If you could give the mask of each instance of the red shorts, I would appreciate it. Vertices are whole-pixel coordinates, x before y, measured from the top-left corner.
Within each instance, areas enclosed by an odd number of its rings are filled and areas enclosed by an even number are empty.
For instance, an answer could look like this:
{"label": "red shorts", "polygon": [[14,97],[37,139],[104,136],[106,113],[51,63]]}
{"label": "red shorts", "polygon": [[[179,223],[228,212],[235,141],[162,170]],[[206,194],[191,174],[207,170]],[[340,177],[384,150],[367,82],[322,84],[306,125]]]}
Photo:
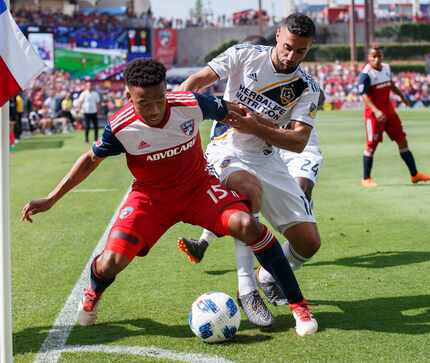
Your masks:
{"label": "red shorts", "polygon": [[369,148],[375,149],[378,143],[383,141],[383,132],[385,131],[392,141],[399,143],[403,142],[406,138],[406,134],[403,129],[401,121],[399,117],[396,112],[388,114],[386,122],[378,122],[376,118],[372,112],[365,112],[365,121],[366,139],[366,143]]}
{"label": "red shorts", "polygon": [[[227,223],[231,210],[240,210],[249,212],[248,206],[243,202],[245,198],[237,193],[226,189],[216,177],[208,176],[204,180],[199,182],[194,189],[185,190],[181,189],[152,192],[148,193],[144,188],[134,185],[126,200],[121,207],[115,222],[111,229],[105,249],[127,256],[131,261],[136,255],[145,256],[159,239],[170,227],[179,222],[197,225],[209,230],[220,236],[229,234]],[[112,232],[120,230],[133,237],[126,240],[111,236]]]}

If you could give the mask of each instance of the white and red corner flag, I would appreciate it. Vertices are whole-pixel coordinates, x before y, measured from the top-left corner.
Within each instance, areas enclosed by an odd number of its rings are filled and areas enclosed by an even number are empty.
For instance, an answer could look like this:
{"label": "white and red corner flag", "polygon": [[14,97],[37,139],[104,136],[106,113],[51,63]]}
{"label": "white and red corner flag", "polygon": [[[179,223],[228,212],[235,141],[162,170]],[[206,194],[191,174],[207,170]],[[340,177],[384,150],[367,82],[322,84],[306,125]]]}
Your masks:
{"label": "white and red corner flag", "polygon": [[46,66],[35,51],[30,43],[25,37],[15,22],[4,0],[0,0],[0,98],[0,107],[4,105],[9,99],[15,96],[22,90],[29,86],[32,79],[40,74]]}

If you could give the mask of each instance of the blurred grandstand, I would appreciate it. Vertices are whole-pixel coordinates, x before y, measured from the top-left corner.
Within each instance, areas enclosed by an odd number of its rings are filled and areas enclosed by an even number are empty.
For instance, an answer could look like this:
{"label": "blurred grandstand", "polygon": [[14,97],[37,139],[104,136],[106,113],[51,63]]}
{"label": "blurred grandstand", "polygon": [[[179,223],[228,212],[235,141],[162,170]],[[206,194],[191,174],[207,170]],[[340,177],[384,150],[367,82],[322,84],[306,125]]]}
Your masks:
{"label": "blurred grandstand", "polygon": [[[124,104],[124,92],[121,76],[127,61],[137,57],[155,57],[172,69],[169,76],[172,84],[180,83],[191,68],[182,68],[202,66],[204,57],[212,50],[232,39],[240,40],[251,34],[272,34],[283,17],[261,8],[251,8],[229,14],[215,15],[208,5],[199,9],[191,9],[187,19],[168,19],[152,12],[150,0],[136,0],[132,1],[108,0],[67,1],[63,0],[11,0],[13,13],[20,27],[51,66],[51,70],[35,81],[32,88],[21,95],[24,106],[22,114],[24,135],[36,129],[36,119],[50,118],[54,127],[54,120],[65,115],[62,102],[70,97],[72,103],[68,107],[69,123],[79,128],[81,115],[76,101],[83,88],[83,80],[91,80],[102,97],[100,120],[104,120]],[[360,62],[350,62],[346,59],[322,63],[316,54],[314,63],[304,63],[304,68],[318,80],[326,95],[325,109],[358,109],[362,104],[356,88],[357,75],[365,60],[362,55]],[[289,0],[287,9],[304,11],[316,21],[318,29],[317,45],[322,48],[329,44],[336,44],[341,48],[349,37],[349,6],[345,4],[330,4],[326,2],[307,4],[303,2],[296,6]],[[376,29],[380,31],[380,41],[389,41],[389,32],[384,30],[387,25],[394,29],[408,24],[424,26],[430,20],[428,4],[398,0],[392,3],[382,0],[375,4]],[[415,108],[430,107],[429,75],[424,72],[425,58],[418,54],[410,63],[402,63],[402,72],[397,72],[394,79]],[[358,4],[355,10],[359,43],[364,41],[362,32],[365,16],[363,5]],[[422,48],[430,44],[430,35],[424,31],[418,47]],[[392,33],[391,41],[401,42],[403,38],[398,32],[396,39]],[[400,55],[389,60],[395,63],[405,59]],[[412,72],[412,63],[421,67],[419,72]],[[213,91],[222,93],[222,84],[216,86]],[[218,32],[210,31],[217,26]]]}

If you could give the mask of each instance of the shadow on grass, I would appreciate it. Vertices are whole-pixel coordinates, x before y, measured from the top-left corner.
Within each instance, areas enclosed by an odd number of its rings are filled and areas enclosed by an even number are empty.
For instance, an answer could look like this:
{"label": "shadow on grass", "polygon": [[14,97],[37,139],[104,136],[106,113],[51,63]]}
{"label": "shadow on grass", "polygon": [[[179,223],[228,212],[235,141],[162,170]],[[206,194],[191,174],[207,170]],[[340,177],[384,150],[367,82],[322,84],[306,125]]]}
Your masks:
{"label": "shadow on grass", "polygon": [[[128,337],[149,336],[159,336],[177,338],[192,338],[194,336],[187,324],[177,325],[169,325],[158,322],[151,319],[136,319],[111,322],[99,323],[92,326],[83,327],[78,325],[74,326],[73,330],[67,342],[68,345],[87,345],[108,344]],[[30,327],[14,334],[14,354],[37,353],[46,338],[48,333],[52,327],[48,326],[44,327]],[[255,334],[247,334],[243,332],[241,327],[238,335],[230,342],[224,344],[249,344],[263,342],[272,339],[271,335]],[[69,327],[57,327],[58,336],[61,336]],[[247,330],[252,329],[257,331],[257,328],[251,325]]]}
{"label": "shadow on grass", "polygon": [[209,275],[212,275],[217,276],[227,274],[232,272],[236,272],[236,269],[227,269],[223,270],[208,270],[203,272],[207,274]]}
{"label": "shadow on grass", "polygon": [[373,268],[379,268],[394,267],[419,263],[430,261],[430,251],[387,251],[383,252],[379,252],[358,256],[342,258],[331,261],[324,261],[306,264],[306,267],[336,265],[352,267]]}
{"label": "shadow on grass", "polygon": [[430,299],[429,295],[418,295],[416,296],[409,296],[377,298],[354,301],[346,301],[312,300],[311,305],[322,305],[334,306],[340,309],[340,312],[321,312],[317,314],[318,320],[321,330],[329,328],[333,329],[357,331],[373,331],[385,333],[412,335],[430,334]]}

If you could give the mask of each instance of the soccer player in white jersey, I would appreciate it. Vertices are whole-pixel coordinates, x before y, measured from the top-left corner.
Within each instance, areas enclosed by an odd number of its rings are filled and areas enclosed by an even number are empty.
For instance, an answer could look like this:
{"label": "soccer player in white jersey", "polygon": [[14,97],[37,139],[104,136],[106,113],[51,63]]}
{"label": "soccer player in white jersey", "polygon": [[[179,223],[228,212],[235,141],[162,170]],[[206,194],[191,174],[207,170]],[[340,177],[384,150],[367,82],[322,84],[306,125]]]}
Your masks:
{"label": "soccer player in white jersey", "polygon": [[31,201],[23,207],[22,220],[32,222],[32,216],[51,209],[61,197],[88,177],[106,157],[125,153],[127,165],[135,180],[129,193],[109,233],[105,247],[101,254],[95,257],[90,268],[90,285],[85,289],[79,309],[79,321],[82,326],[96,323],[98,305],[104,292],[114,281],[117,275],[132,262],[136,256],[145,256],[167,229],[180,221],[201,226],[221,235],[231,235],[237,238],[243,238],[255,254],[257,259],[275,275],[290,303],[290,308],[296,321],[296,333],[301,336],[314,333],[317,329],[317,323],[308,308],[290,266],[273,234],[250,215],[248,206],[243,203],[244,197],[225,188],[217,178],[211,175],[202,151],[198,126],[207,117],[229,123],[230,115],[235,115],[237,123],[241,116],[233,113],[237,106],[220,99],[189,92],[166,92],[166,69],[161,63],[151,60],[135,60],[127,66],[124,75],[129,92],[130,102],[109,120],[101,140],[79,158],[69,172],[47,197]]}
{"label": "soccer player in white jersey", "polygon": [[[250,114],[232,128],[219,123],[213,126],[212,140],[207,149],[208,161],[215,169],[226,186],[247,196],[252,201],[252,211],[257,214],[260,209],[262,213],[288,240],[282,248],[292,266],[297,269],[320,249],[320,237],[310,204],[303,192],[290,174],[275,147],[301,153],[308,142],[314,123],[320,92],[319,88],[312,78],[301,69],[299,64],[305,57],[312,44],[315,33],[315,27],[311,19],[303,14],[296,13],[290,15],[277,30],[275,47],[258,46],[245,44],[233,46],[210,62],[204,69],[192,76],[181,85],[181,90],[197,90],[207,87],[219,79],[228,79],[224,99],[241,104],[260,115]],[[257,291],[257,284],[253,269],[253,259],[249,249],[239,241],[235,242],[239,290],[239,300],[250,321],[260,326],[271,325],[273,318]],[[179,248],[185,252],[192,261],[199,262],[213,236],[206,232],[199,242],[182,238],[178,243]],[[265,292],[276,293],[276,285],[273,279],[260,284]],[[273,296],[269,300],[276,301],[277,297]]]}

